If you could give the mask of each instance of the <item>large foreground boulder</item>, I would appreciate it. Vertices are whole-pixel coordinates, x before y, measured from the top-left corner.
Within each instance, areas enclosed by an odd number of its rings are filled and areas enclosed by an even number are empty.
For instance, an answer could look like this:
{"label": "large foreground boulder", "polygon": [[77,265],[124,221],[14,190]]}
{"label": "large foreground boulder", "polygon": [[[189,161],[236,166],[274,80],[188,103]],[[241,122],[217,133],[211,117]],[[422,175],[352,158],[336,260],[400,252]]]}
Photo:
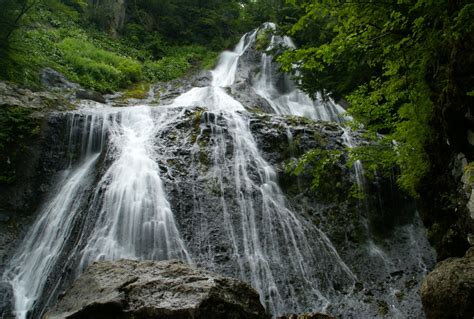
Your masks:
{"label": "large foreground boulder", "polygon": [[260,303],[258,293],[247,284],[231,278],[227,278],[204,270],[194,268],[179,261],[143,261],[121,260],[113,262],[96,262],[88,268],[50,311],[46,314],[46,318],[87,318],[91,319],[98,318],[104,319],[111,318],[181,318],[205,319],[230,318],[253,319],[269,317]]}
{"label": "large foreground boulder", "polygon": [[424,310],[428,319],[455,318],[467,318],[472,319],[474,316],[474,247],[471,247],[463,258],[450,258],[439,263],[436,267],[424,280],[421,287],[421,296]]}

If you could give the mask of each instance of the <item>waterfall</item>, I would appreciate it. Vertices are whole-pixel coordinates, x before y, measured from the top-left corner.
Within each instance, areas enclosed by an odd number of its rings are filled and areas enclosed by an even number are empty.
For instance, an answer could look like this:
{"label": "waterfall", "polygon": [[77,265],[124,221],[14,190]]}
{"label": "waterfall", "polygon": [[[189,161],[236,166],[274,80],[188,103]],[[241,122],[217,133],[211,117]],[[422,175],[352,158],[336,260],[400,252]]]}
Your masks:
{"label": "waterfall", "polygon": [[161,117],[158,125],[153,121],[149,107],[143,106],[120,112],[119,116],[120,120],[113,123],[110,130],[110,144],[118,154],[115,160],[99,182],[92,200],[92,207],[99,212],[94,230],[82,252],[81,269],[94,260],[127,258],[134,259],[164,260],[178,258],[191,262],[190,257],[186,250],[178,231],[164,191],[157,164],[154,159],[152,140],[159,126],[167,121]]}
{"label": "waterfall", "polygon": [[[314,309],[324,309],[329,303],[328,296],[324,293],[331,293],[332,287],[337,281],[349,286],[357,279],[341,259],[325,234],[316,227],[298,219],[289,206],[277,182],[276,173],[270,164],[264,160],[252,135],[247,121],[243,113],[245,109],[243,105],[226,93],[225,88],[234,85],[239,59],[255,40],[257,30],[242,37],[233,52],[224,52],[220,57],[219,64],[212,72],[213,78],[211,86],[192,89],[178,97],[173,103],[172,107],[187,106],[204,106],[208,111],[204,119],[211,126],[212,138],[216,141],[212,156],[213,166],[210,170],[213,178],[218,180],[220,185],[220,194],[226,229],[233,248],[233,253],[238,264],[240,277],[244,280],[249,281],[260,294],[262,302],[273,315],[282,314],[290,310],[301,311],[310,304]],[[275,114],[291,114],[292,108],[315,108],[313,102],[301,92],[294,90],[291,96],[304,97],[301,101],[295,100],[290,108],[279,109],[278,105],[288,105],[289,97],[268,99],[275,107]],[[225,191],[222,187],[222,180],[232,178],[239,211],[229,214],[226,204]],[[224,120],[233,145],[233,151],[230,161],[226,155],[226,137],[218,122],[219,118]],[[295,281],[304,288],[307,300],[302,301],[293,290],[282,292],[288,289],[291,280]],[[270,80],[264,79],[257,82],[266,81],[270,83],[265,87],[261,85],[259,91],[264,98],[277,93]],[[330,264],[333,269],[332,274],[322,274],[316,265]],[[317,112],[309,113],[312,117],[318,118]],[[262,73],[272,71],[263,67]],[[207,267],[213,267],[212,263],[207,262]],[[261,63],[265,65],[268,57]],[[201,142],[198,136],[196,144]],[[326,287],[322,293],[321,287]]]}
{"label": "waterfall", "polygon": [[[27,313],[33,306],[37,298],[42,292],[48,277],[61,257],[65,243],[65,239],[69,237],[74,227],[75,218],[79,214],[83,201],[88,195],[93,177],[95,165],[99,157],[107,124],[104,117],[93,115],[86,117],[86,122],[81,124],[79,114],[72,113],[69,117],[69,147],[73,148],[76,142],[81,148],[79,164],[73,165],[71,159],[68,167],[59,179],[56,193],[47,202],[38,214],[38,218],[34,223],[27,236],[10,262],[4,276],[14,286],[15,306],[18,318],[25,318]],[[81,130],[82,134],[76,133]]]}
{"label": "waterfall", "polygon": [[[160,260],[178,258],[192,262],[178,232],[164,191],[153,151],[150,144],[159,126],[153,121],[149,107],[142,106],[120,110],[110,108],[84,109],[77,113],[69,113],[70,121],[69,151],[72,158],[74,149],[79,148],[81,160],[75,164],[71,162],[58,183],[57,192],[40,212],[37,220],[9,264],[2,278],[12,284],[14,291],[16,315],[20,318],[26,318],[28,312],[35,307],[41,307],[36,310],[39,317],[43,313],[45,305],[35,305],[41,295],[58,295],[61,282],[60,278],[50,279],[74,264],[73,259],[80,259],[76,272],[79,272],[94,260],[127,258],[134,259],[151,259]],[[97,161],[100,156],[105,156],[113,162],[97,184],[93,185]],[[79,239],[74,239],[74,224],[81,219],[80,224],[92,224],[91,234],[85,234],[85,225],[80,228],[83,232]],[[77,242],[76,247],[66,247],[69,242]],[[53,282],[51,287],[45,287],[48,280]],[[82,123],[79,119],[86,117],[86,124]],[[107,135],[107,149],[103,146]],[[87,205],[91,192],[93,197]],[[167,122],[162,120],[158,124],[162,125]],[[77,136],[78,131],[83,133]]]}
{"label": "waterfall", "polygon": [[[272,55],[267,53],[268,50],[273,50],[278,43],[289,48],[296,48],[290,37],[272,34],[268,48],[262,53],[261,60],[261,69],[254,82],[253,87],[256,93],[268,101],[275,114],[304,116],[312,119],[337,122],[343,119],[342,115],[345,111],[343,108],[330,99],[324,101],[319,93],[314,100],[300,90],[296,86],[287,74],[282,74],[274,71],[278,70],[278,66],[273,60]],[[272,23],[265,23],[261,30],[275,30],[276,26]],[[278,78],[274,78],[274,74],[278,74]]]}
{"label": "waterfall", "polygon": [[[344,110],[332,100],[325,101],[319,96],[314,100],[302,92],[288,76],[278,73],[278,66],[266,51],[254,54],[260,28],[244,35],[233,51],[222,52],[208,86],[192,88],[175,98],[171,104],[153,107],[148,104],[119,108],[101,104],[86,105],[75,111],[67,113],[66,144],[68,164],[57,179],[57,185],[38,212],[38,216],[7,266],[2,278],[11,284],[14,291],[16,317],[21,318],[38,318],[89,264],[97,260],[113,260],[123,258],[146,260],[178,259],[247,281],[258,291],[262,303],[272,315],[333,309],[350,308],[349,313],[368,310],[360,295],[350,298],[354,286],[359,280],[352,266],[344,261],[322,228],[318,227],[305,212],[298,211],[285,195],[278,182],[278,171],[265,157],[252,130],[250,108],[232,93],[244,82],[250,92],[270,105],[264,110],[275,115],[296,115],[318,120],[342,122]],[[185,169],[175,177],[170,163],[176,159],[168,155],[186,158]],[[268,49],[280,44],[294,47],[290,38],[272,35]],[[341,144],[350,147],[354,144],[348,131],[341,136],[331,135]],[[355,163],[355,177],[360,187],[365,183],[361,163]],[[169,190],[174,188],[189,190],[190,204]],[[423,238],[419,228],[407,228],[412,239]],[[413,247],[415,258],[421,259],[424,255],[417,253],[425,246],[421,243]],[[284,134],[292,141],[294,133],[286,125]],[[375,243],[370,252],[384,254]],[[189,114],[194,114],[193,127],[189,127]],[[227,253],[223,258],[216,255],[218,249]],[[274,24],[265,24],[263,29],[275,29]],[[258,67],[250,65],[257,56]],[[193,128],[198,136],[191,136]],[[207,164],[202,168],[203,157]]]}

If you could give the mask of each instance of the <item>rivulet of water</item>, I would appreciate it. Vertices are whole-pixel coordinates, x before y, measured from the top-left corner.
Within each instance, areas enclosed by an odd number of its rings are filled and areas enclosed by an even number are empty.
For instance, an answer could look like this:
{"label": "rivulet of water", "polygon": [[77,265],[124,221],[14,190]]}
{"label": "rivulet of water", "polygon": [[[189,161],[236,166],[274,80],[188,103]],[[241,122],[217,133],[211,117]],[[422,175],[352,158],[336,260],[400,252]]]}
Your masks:
{"label": "rivulet of water", "polygon": [[73,113],[69,115],[69,147],[79,144],[81,150],[78,163],[73,164],[71,159],[68,167],[59,178],[56,190],[49,200],[45,203],[27,236],[10,262],[3,276],[7,280],[12,284],[14,291],[16,315],[20,318],[25,318],[29,310],[33,307],[36,300],[42,292],[47,279],[53,270],[60,257],[67,239],[70,235],[77,215],[83,202],[88,196],[92,183],[96,164],[104,143],[104,132],[107,128],[107,123],[104,116],[97,114],[86,116],[86,121],[80,121],[81,115]]}
{"label": "rivulet of water", "polygon": [[[213,79],[211,86],[192,89],[180,96],[174,101],[173,106],[201,106],[208,110],[204,119],[211,128],[211,138],[214,142],[212,154],[212,166],[209,178],[218,181],[224,221],[223,227],[227,230],[229,244],[233,247],[233,256],[240,269],[238,274],[244,280],[249,281],[260,294],[262,302],[272,314],[278,315],[290,311],[299,311],[310,308],[322,309],[329,303],[327,294],[334,292],[332,287],[336,282],[350,285],[355,281],[355,276],[340,258],[328,238],[316,227],[298,219],[289,206],[277,182],[276,173],[270,164],[264,160],[253,137],[244,113],[245,107],[225,92],[225,88],[234,84],[239,59],[254,42],[256,31],[243,36],[233,52],[223,52],[216,68],[212,71]],[[238,211],[230,212],[227,207],[225,191],[223,185],[224,179],[232,181]],[[264,97],[274,94],[272,83],[265,86],[261,84],[260,91]],[[233,152],[229,158],[226,153],[227,136],[231,136]],[[307,292],[305,298],[291,289],[292,284]],[[302,93],[293,93],[299,96],[305,96],[309,104],[300,106],[314,109],[314,103]],[[275,113],[284,114],[291,114],[292,109],[279,110],[275,107]],[[321,271],[328,262],[332,265],[331,273]],[[217,118],[227,123],[224,131],[217,122]],[[271,72],[263,66],[262,72]],[[317,113],[312,112],[312,116],[317,118]],[[198,136],[196,143],[201,142]],[[263,64],[269,61],[264,59]]]}
{"label": "rivulet of water", "polygon": [[[162,260],[176,258],[192,262],[174,222],[174,218],[164,192],[151,143],[155,132],[167,120],[162,117],[158,118],[158,124],[153,120],[149,106],[119,109],[104,107],[96,109],[92,108],[69,114],[70,132],[69,140],[70,158],[74,157],[73,150],[78,148],[80,152],[78,163],[71,160],[69,168],[64,171],[58,183],[57,192],[47,202],[5,271],[3,278],[11,283],[14,290],[16,315],[20,318],[26,318],[28,311],[35,307],[40,307],[35,313],[42,314],[44,305],[35,305],[41,295],[58,293],[60,279],[47,285],[55,271],[62,271],[66,264],[78,264],[60,258],[64,255],[79,260],[77,273],[95,260],[110,260],[122,258]],[[75,247],[66,247],[75,237],[73,230],[77,219],[89,219],[80,223],[92,224],[91,234],[80,236]],[[100,156],[106,156],[112,163],[97,183],[93,177],[98,169],[96,165]],[[86,122],[78,120],[86,118]]]}
{"label": "rivulet of water", "polygon": [[[278,73],[278,66],[267,51],[254,54],[260,28],[243,36],[233,51],[222,52],[208,87],[194,87],[177,97],[171,104],[152,107],[148,104],[117,108],[106,105],[88,106],[66,114],[68,124],[66,141],[69,164],[58,178],[57,186],[38,212],[38,217],[9,263],[2,278],[11,284],[14,290],[16,315],[19,319],[40,317],[62,291],[93,261],[125,258],[145,260],[159,260],[176,258],[248,281],[258,291],[262,303],[272,315],[324,310],[330,305],[356,312],[369,306],[349,295],[358,278],[342,259],[325,233],[289,203],[278,182],[276,169],[265,159],[253,134],[248,111],[231,93],[245,73],[249,78],[243,79],[255,95],[269,103],[268,112],[274,114],[304,116],[317,120],[340,122],[344,120],[344,110],[331,100],[312,99],[297,88],[289,77]],[[185,203],[184,222],[174,215],[164,173],[173,165],[167,164],[166,151],[180,157],[180,152],[172,152],[182,146],[191,159],[181,174],[190,175],[175,179],[177,183],[192,183],[174,187],[192,190],[191,203]],[[376,260],[382,260],[389,273],[396,270],[382,248],[373,241],[366,246]],[[280,44],[294,47],[291,39],[273,34],[268,49]],[[356,162],[354,176],[359,187],[363,189],[365,183],[362,164]],[[192,127],[176,125],[187,113],[199,116]],[[348,147],[353,147],[354,143],[348,130],[343,128],[344,134],[335,138]],[[163,138],[171,129],[184,131],[182,141]],[[402,230],[414,238],[422,238],[421,226]],[[217,259],[211,250],[217,246],[226,252],[225,259]],[[208,216],[217,217],[219,230],[208,228]],[[197,189],[212,182],[212,196],[200,196],[207,190]],[[185,222],[195,223],[185,235],[181,233]],[[413,245],[414,258],[422,258],[421,249]],[[258,67],[246,65],[255,55]],[[273,31],[276,27],[269,22],[262,27]],[[291,129],[287,127],[288,140],[293,140]],[[211,197],[213,203],[202,203]],[[198,136],[188,140],[196,131]],[[220,240],[213,247],[212,240]],[[207,164],[201,163],[204,156]]]}

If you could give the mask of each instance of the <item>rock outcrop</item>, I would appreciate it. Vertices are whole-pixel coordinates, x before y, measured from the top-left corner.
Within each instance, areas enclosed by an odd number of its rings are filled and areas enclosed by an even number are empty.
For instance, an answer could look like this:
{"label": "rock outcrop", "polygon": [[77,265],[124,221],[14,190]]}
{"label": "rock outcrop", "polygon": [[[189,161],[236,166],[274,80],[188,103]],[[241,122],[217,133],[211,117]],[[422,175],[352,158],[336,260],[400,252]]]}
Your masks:
{"label": "rock outcrop", "polygon": [[78,90],[76,93],[76,98],[81,99],[89,100],[94,101],[100,103],[106,103],[106,99],[98,92],[90,90]]}
{"label": "rock outcrop", "polygon": [[13,313],[13,293],[12,286],[9,284],[4,282],[0,282],[0,318],[5,319],[14,318]]}
{"label": "rock outcrop", "polygon": [[64,75],[57,71],[51,68],[47,67],[42,70],[40,74],[40,78],[41,84],[45,87],[49,89],[56,90],[73,89],[77,89],[80,87],[78,84],[70,82]]}
{"label": "rock outcrop", "polygon": [[69,100],[67,94],[46,91],[34,92],[31,90],[24,88],[5,82],[0,82],[0,106],[5,107],[21,107],[36,111],[45,110],[59,110],[64,111],[72,109],[73,106]]}
{"label": "rock outcrop", "polygon": [[295,314],[279,317],[276,319],[335,319],[335,317],[317,312],[312,312],[314,313]]}
{"label": "rock outcrop", "polygon": [[428,319],[455,318],[474,318],[474,247],[471,247],[463,258],[449,258],[437,264],[436,268],[424,279],[421,288],[421,296],[424,310]]}
{"label": "rock outcrop", "polygon": [[[62,136],[66,125],[65,119],[58,111],[70,110],[75,107],[71,92],[61,91],[35,91],[6,82],[0,82],[0,272],[17,240],[28,226],[42,198],[53,184],[53,177],[55,173],[65,167],[65,152],[68,148],[64,145]],[[58,72],[55,76],[63,78]]]}
{"label": "rock outcrop", "polygon": [[57,305],[46,314],[46,318],[162,318],[191,318],[195,319],[232,318],[250,319],[269,318],[259,300],[258,293],[247,284],[234,279],[223,277],[204,270],[197,269],[178,261],[143,261],[121,260],[113,262],[97,262],[90,266],[65,294],[60,300]]}

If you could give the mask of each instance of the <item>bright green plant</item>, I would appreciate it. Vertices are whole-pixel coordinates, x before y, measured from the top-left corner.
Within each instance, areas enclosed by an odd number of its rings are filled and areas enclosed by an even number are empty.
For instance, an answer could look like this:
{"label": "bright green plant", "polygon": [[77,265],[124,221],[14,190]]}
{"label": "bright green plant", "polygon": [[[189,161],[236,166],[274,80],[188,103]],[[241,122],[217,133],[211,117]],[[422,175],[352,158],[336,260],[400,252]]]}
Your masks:
{"label": "bright green plant", "polygon": [[128,57],[121,56],[115,53],[98,48],[89,42],[83,40],[71,38],[66,38],[58,45],[63,53],[65,61],[69,64],[77,75],[79,83],[103,92],[111,91],[120,87],[124,87],[140,80],[143,78],[142,69],[140,63]]}
{"label": "bright green plant", "polygon": [[332,169],[341,161],[342,152],[338,150],[332,150],[314,149],[304,154],[299,158],[291,161],[286,165],[285,170],[287,173],[298,176],[304,173],[310,173],[312,177],[311,187],[313,191],[318,191],[324,181],[331,180]]}
{"label": "bright green plant", "polygon": [[[430,159],[438,155],[426,153],[428,148],[435,149],[432,144],[447,143],[444,130],[450,125],[449,114],[466,114],[469,103],[467,97],[473,86],[471,76],[458,65],[472,65],[474,57],[467,49],[473,42],[472,32],[474,28],[468,21],[474,17],[474,5],[468,1],[449,2],[419,0],[414,2],[400,1],[380,3],[374,2],[342,2],[338,0],[315,1],[288,1],[303,12],[289,32],[298,38],[302,45],[300,49],[288,51],[278,58],[285,71],[299,71],[295,74],[300,81],[301,88],[310,94],[322,93],[335,98],[345,97],[350,103],[349,114],[371,132],[382,134],[382,142],[386,147],[396,140],[396,146],[379,148],[374,146],[363,148],[352,153],[363,161],[370,157],[393,158],[392,162],[400,167],[401,173],[398,178],[399,185],[414,196],[418,196],[418,189],[430,170]],[[377,165],[379,169],[388,169],[387,165]]]}

